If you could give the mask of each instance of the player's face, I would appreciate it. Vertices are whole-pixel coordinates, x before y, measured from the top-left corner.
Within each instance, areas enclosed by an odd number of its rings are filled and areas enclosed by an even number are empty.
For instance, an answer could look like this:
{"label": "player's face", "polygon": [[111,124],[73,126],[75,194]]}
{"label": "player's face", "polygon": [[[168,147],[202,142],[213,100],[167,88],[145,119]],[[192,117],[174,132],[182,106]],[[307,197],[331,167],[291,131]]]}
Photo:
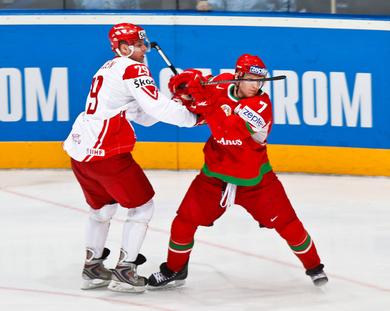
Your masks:
{"label": "player's face", "polygon": [[144,62],[145,53],[148,51],[147,47],[145,44],[144,40],[138,40],[134,42],[134,51],[130,58],[141,63]]}
{"label": "player's face", "polygon": [[[238,95],[240,98],[251,97],[255,96],[256,95],[263,84],[263,82],[257,81],[241,81],[239,84]],[[260,77],[261,76],[250,74],[245,74],[243,78],[246,79],[259,79]]]}

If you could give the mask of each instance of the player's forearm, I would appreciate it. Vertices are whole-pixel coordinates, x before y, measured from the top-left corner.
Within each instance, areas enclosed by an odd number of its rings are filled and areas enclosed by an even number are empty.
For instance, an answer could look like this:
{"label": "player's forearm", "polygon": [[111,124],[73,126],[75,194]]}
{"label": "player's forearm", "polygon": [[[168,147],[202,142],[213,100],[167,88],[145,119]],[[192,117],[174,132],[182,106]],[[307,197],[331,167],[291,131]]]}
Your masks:
{"label": "player's forearm", "polygon": [[196,123],[196,115],[187,110],[185,107],[175,101],[168,98],[157,90],[155,96],[153,97],[146,93],[142,90],[133,90],[134,97],[139,104],[141,108],[146,114],[159,121],[170,124],[175,125],[182,127],[193,127]]}

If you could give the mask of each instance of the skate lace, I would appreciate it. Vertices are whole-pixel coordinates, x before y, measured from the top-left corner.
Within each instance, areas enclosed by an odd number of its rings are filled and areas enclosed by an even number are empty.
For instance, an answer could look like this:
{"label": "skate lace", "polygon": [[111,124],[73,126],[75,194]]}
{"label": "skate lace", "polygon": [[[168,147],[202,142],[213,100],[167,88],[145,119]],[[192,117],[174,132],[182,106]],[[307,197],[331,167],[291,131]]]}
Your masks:
{"label": "skate lace", "polygon": [[227,208],[233,205],[234,203],[236,194],[237,186],[233,184],[229,183],[228,183],[220,201],[220,206],[223,208]]}
{"label": "skate lace", "polygon": [[154,276],[157,282],[157,283],[161,283],[169,280],[173,278],[177,275],[177,272],[173,272],[172,275],[168,276],[161,272],[160,272],[153,273]]}
{"label": "skate lace", "polygon": [[165,281],[169,279],[170,278],[166,276],[160,272],[155,272],[157,273],[153,273],[154,276],[158,284],[159,283],[163,282]]}

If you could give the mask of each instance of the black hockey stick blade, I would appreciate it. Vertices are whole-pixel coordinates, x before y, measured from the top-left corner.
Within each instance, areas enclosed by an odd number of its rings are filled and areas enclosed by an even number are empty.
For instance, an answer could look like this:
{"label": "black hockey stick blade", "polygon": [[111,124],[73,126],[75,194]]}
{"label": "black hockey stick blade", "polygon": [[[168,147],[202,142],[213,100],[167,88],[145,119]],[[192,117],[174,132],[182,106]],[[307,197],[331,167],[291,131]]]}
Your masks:
{"label": "black hockey stick blade", "polygon": [[213,85],[230,83],[234,83],[244,81],[250,81],[248,82],[255,81],[271,81],[287,79],[285,75],[281,75],[279,76],[270,77],[255,79],[246,79],[244,78],[227,80],[211,81],[204,82],[203,85]]}
{"label": "black hockey stick blade", "polygon": [[165,54],[160,47],[157,42],[151,42],[150,44],[151,48],[153,48],[157,50],[157,51],[164,61],[174,74],[175,75],[179,74],[178,73],[178,72],[174,65],[173,65]]}

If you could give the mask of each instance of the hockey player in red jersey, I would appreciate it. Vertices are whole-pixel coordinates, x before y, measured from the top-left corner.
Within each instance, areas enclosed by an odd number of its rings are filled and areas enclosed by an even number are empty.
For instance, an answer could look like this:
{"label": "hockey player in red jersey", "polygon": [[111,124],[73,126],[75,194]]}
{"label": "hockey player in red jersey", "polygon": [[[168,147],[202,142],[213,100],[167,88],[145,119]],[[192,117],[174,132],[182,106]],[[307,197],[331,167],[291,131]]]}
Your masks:
{"label": "hockey player in red jersey", "polygon": [[325,284],[328,280],[312,239],[298,218],[287,196],[281,183],[273,171],[268,159],[266,143],[272,124],[272,104],[267,94],[261,90],[264,82],[258,81],[243,81],[227,84],[216,81],[236,79],[258,79],[267,76],[267,70],[260,57],[244,54],[237,59],[235,75],[227,73],[216,76],[209,81],[216,84],[203,86],[205,78],[197,70],[188,70],[172,78],[169,85],[175,96],[181,98],[190,110],[203,114],[212,134],[204,146],[205,162],[201,171],[192,182],[172,222],[167,261],[160,265],[160,271],[152,274],[148,281],[148,288],[152,289],[182,285],[187,276],[189,257],[194,244],[194,236],[198,226],[210,226],[233,204],[242,205],[262,227],[273,228],[284,239],[303,265],[315,285],[319,286]]}
{"label": "hockey player in red jersey", "polygon": [[[91,87],[86,101],[85,110],[76,119],[69,135],[64,143],[64,148],[71,158],[72,169],[80,185],[90,208],[86,232],[86,257],[82,277],[82,290],[105,286],[114,291],[141,292],[145,290],[147,279],[137,275],[137,266],[145,262],[146,258],[139,252],[144,239],[149,221],[153,213],[153,201],[154,191],[149,181],[140,167],[134,160],[130,152],[133,150],[136,138],[131,122],[149,126],[160,121],[184,127],[193,127],[196,122],[196,116],[176,101],[169,99],[159,92],[148,68],[144,63],[145,54],[148,50],[148,43],[145,30],[135,24],[124,23],[113,26],[109,32],[109,38],[115,57],[103,64],[93,77]],[[111,252],[105,246],[111,219],[119,206],[127,209],[127,216],[124,224],[120,257],[115,269],[109,270],[104,267],[103,262]]]}

